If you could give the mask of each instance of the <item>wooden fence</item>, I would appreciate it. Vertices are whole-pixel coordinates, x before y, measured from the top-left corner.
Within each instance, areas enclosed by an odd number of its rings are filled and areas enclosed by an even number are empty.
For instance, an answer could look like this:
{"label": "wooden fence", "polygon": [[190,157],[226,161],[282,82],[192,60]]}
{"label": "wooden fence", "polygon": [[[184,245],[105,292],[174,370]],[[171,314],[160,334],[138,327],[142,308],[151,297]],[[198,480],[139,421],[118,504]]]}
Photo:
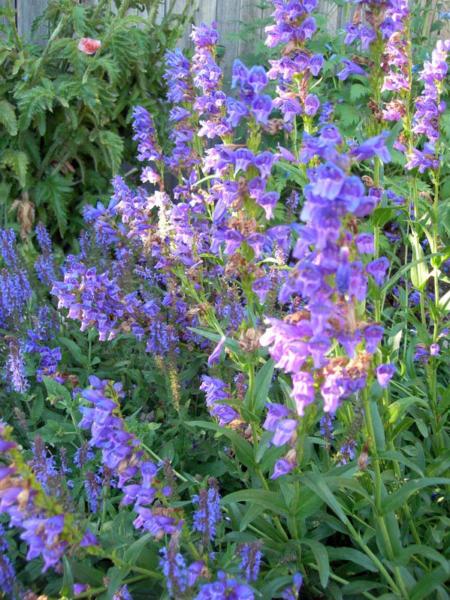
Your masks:
{"label": "wooden fence", "polygon": [[[263,6],[269,7],[271,3],[267,0],[195,0],[196,4],[194,19],[196,23],[217,21],[222,41],[226,49],[224,60],[225,66],[229,66],[234,59],[239,56],[244,58],[255,51],[255,46],[262,41],[264,35],[262,23],[263,19],[270,15],[271,9]],[[0,0],[0,6],[12,6],[16,8],[17,22],[19,33],[27,38],[31,38],[31,29],[33,22],[43,11],[47,4],[48,0]],[[319,11],[325,15],[327,28],[331,31],[336,31],[343,25],[344,9],[338,6],[334,0],[320,0]],[[426,20],[430,26],[437,15],[439,0],[420,0],[421,4],[429,9]],[[187,0],[160,0],[160,15],[163,16],[174,1],[176,9],[181,12]],[[252,25],[252,34],[245,39],[237,34],[240,27]],[[187,27],[184,39],[180,42],[183,47],[189,43],[189,32]],[[95,3],[97,0],[77,0],[81,3]],[[46,35],[41,29],[38,33],[38,38]],[[444,0],[444,6],[448,3],[450,8],[450,0]],[[423,26],[427,28],[427,22]]]}

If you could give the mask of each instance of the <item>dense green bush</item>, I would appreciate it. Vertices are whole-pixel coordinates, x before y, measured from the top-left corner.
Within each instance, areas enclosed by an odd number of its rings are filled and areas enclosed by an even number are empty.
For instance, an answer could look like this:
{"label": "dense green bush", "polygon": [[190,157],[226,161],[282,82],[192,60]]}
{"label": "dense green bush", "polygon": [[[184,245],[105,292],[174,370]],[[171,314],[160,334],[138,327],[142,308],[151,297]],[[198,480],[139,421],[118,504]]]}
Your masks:
{"label": "dense green bush", "polygon": [[[74,0],[51,0],[45,13],[35,24],[35,29],[48,25],[51,35],[45,45],[31,44],[18,36],[13,10],[3,9],[0,15],[6,17],[5,24],[0,26],[0,216],[2,226],[11,221],[14,209],[25,236],[32,226],[34,213],[66,242],[70,242],[80,229],[80,205],[107,196],[112,175],[117,172],[121,164],[133,163],[132,143],[128,134],[132,106],[142,104],[158,115],[163,115],[164,82],[162,78],[162,60],[165,50],[174,45],[189,12],[190,2],[186,2],[183,15],[175,14],[173,10],[157,23],[159,0],[122,0],[118,2],[103,0],[94,6],[80,4]],[[93,55],[86,55],[78,49],[79,40],[85,37],[101,40],[101,48]],[[130,13],[131,9],[147,10],[139,16]]]}

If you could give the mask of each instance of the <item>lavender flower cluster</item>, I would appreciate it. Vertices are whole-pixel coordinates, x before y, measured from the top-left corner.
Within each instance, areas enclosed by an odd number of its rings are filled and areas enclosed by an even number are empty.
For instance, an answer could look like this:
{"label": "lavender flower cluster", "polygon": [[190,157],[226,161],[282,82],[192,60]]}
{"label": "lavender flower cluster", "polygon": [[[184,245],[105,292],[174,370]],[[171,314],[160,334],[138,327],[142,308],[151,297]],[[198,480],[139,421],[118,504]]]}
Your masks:
{"label": "lavender flower cluster", "polygon": [[[380,287],[384,282],[389,264],[385,256],[368,262],[361,260],[361,256],[374,254],[373,235],[366,233],[358,233],[358,220],[370,214],[380,201],[381,191],[373,187],[366,192],[362,180],[349,172],[353,163],[377,156],[383,160],[389,160],[389,153],[384,145],[385,135],[378,136],[350,149],[348,153],[338,152],[343,140],[337,128],[332,125],[325,125],[316,137],[306,136],[300,156],[307,163],[319,158],[326,162],[308,170],[309,184],[304,188],[305,202],[301,215],[303,222],[293,254],[298,261],[280,291],[279,300],[284,304],[296,296],[304,300],[301,310],[287,316],[285,320],[268,318],[269,327],[260,340],[261,344],[268,347],[277,367],[292,375],[292,396],[295,407],[294,415],[283,405],[269,404],[265,428],[273,433],[272,443],[278,447],[288,443],[294,447],[298,418],[304,415],[306,407],[315,400],[317,387],[320,391],[326,413],[334,413],[344,399],[366,387],[371,365],[371,358],[383,336],[383,327],[379,324],[361,323],[358,317],[359,305],[366,300],[369,276]],[[276,464],[274,477],[292,470],[295,465],[295,452],[292,450]],[[335,358],[330,356],[331,348],[338,343],[342,349]]]}
{"label": "lavender flower cluster", "polygon": [[[36,379],[41,382],[44,376],[56,376],[61,354],[59,347],[54,347],[49,343],[58,325],[50,324],[53,319],[51,309],[45,304],[36,309],[32,304],[34,294],[31,275],[18,251],[16,237],[14,230],[0,230],[0,260],[5,265],[0,271],[0,326],[5,332],[0,348],[6,355],[4,374],[3,378],[10,390],[24,394],[29,388],[26,361],[27,356],[37,359]],[[41,251],[34,265],[37,277],[46,286],[50,286],[56,277],[56,268],[50,238],[44,227],[40,223],[36,229],[36,235]]]}
{"label": "lavender flower cluster", "polygon": [[50,568],[59,565],[62,557],[71,546],[88,547],[96,544],[95,539],[88,531],[84,536],[80,536],[75,527],[73,515],[65,514],[61,507],[47,495],[37,481],[32,470],[24,466],[17,443],[11,439],[11,430],[4,422],[0,422],[0,513],[8,514],[10,526],[21,529],[20,538],[27,544],[28,550],[26,557],[28,561],[39,557],[43,559],[43,572]]}
{"label": "lavender flower cluster", "polygon": [[414,148],[406,165],[408,169],[418,168],[421,173],[429,169],[435,170],[439,168],[440,162],[436,145],[440,136],[440,130],[439,126],[440,118],[446,107],[445,102],[441,99],[444,83],[448,72],[447,57],[450,50],[450,40],[439,40],[432,54],[431,61],[426,62],[420,76],[424,86],[423,92],[416,102],[416,111],[412,128],[413,132],[424,137],[425,141],[422,149]]}
{"label": "lavender flower cluster", "polygon": [[170,486],[166,486],[157,478],[159,466],[146,459],[138,439],[126,430],[124,421],[119,413],[119,401],[123,394],[121,384],[101,380],[92,375],[89,380],[91,387],[82,392],[82,397],[94,406],[81,406],[83,417],[79,424],[80,428],[89,430],[91,435],[90,446],[101,450],[103,464],[117,476],[117,486],[124,494],[122,504],[126,506],[131,505],[137,516],[134,522],[134,527],[150,532],[156,539],[160,539],[166,534],[173,534],[181,528],[183,524],[174,510],[166,508],[156,500],[168,498],[172,492]]}

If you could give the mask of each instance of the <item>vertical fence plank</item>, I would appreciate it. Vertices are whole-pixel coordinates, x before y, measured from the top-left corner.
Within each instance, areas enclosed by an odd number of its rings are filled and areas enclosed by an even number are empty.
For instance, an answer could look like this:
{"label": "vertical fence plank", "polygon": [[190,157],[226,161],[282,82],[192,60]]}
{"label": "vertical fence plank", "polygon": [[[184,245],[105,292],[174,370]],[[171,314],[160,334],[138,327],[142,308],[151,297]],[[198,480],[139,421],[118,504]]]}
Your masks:
{"label": "vertical fence plank", "polygon": [[[0,9],[5,8],[6,8],[9,6],[8,1],[9,0],[0,0]],[[6,24],[7,20],[4,18],[0,17],[0,24]]]}
{"label": "vertical fence plank", "polygon": [[217,7],[217,20],[221,37],[221,43],[225,49],[224,57],[221,62],[226,76],[230,73],[232,63],[238,55],[239,45],[239,40],[237,36],[240,28],[240,10],[241,0],[228,0],[225,2],[219,0]]}
{"label": "vertical fence plank", "polygon": [[44,25],[40,26],[33,34],[32,27],[34,20],[43,13],[47,6],[47,0],[16,0],[17,20],[19,35],[23,36],[25,39],[34,41],[43,44],[48,36],[48,28]]}
{"label": "vertical fence plank", "polygon": [[195,19],[197,23],[203,23],[209,24],[217,20],[217,7],[218,3],[223,3],[223,0],[199,0]]}
{"label": "vertical fence plank", "polygon": [[[240,0],[241,4],[240,9],[240,21],[246,23],[254,23],[258,21],[262,18],[262,11],[259,0]],[[245,40],[241,39],[239,45],[238,52],[245,60],[245,55],[252,52],[253,43],[252,40]],[[261,31],[257,31],[255,35],[261,35]]]}

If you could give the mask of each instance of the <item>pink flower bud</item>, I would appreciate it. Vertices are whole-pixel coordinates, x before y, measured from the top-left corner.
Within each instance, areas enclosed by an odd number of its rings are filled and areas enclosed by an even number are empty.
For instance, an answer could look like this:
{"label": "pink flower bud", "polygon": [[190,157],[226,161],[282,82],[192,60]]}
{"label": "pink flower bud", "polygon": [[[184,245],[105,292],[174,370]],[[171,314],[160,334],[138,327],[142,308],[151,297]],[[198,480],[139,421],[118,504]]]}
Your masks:
{"label": "pink flower bud", "polygon": [[101,41],[96,39],[88,38],[83,38],[79,40],[78,49],[82,52],[88,55],[94,55],[101,46]]}

